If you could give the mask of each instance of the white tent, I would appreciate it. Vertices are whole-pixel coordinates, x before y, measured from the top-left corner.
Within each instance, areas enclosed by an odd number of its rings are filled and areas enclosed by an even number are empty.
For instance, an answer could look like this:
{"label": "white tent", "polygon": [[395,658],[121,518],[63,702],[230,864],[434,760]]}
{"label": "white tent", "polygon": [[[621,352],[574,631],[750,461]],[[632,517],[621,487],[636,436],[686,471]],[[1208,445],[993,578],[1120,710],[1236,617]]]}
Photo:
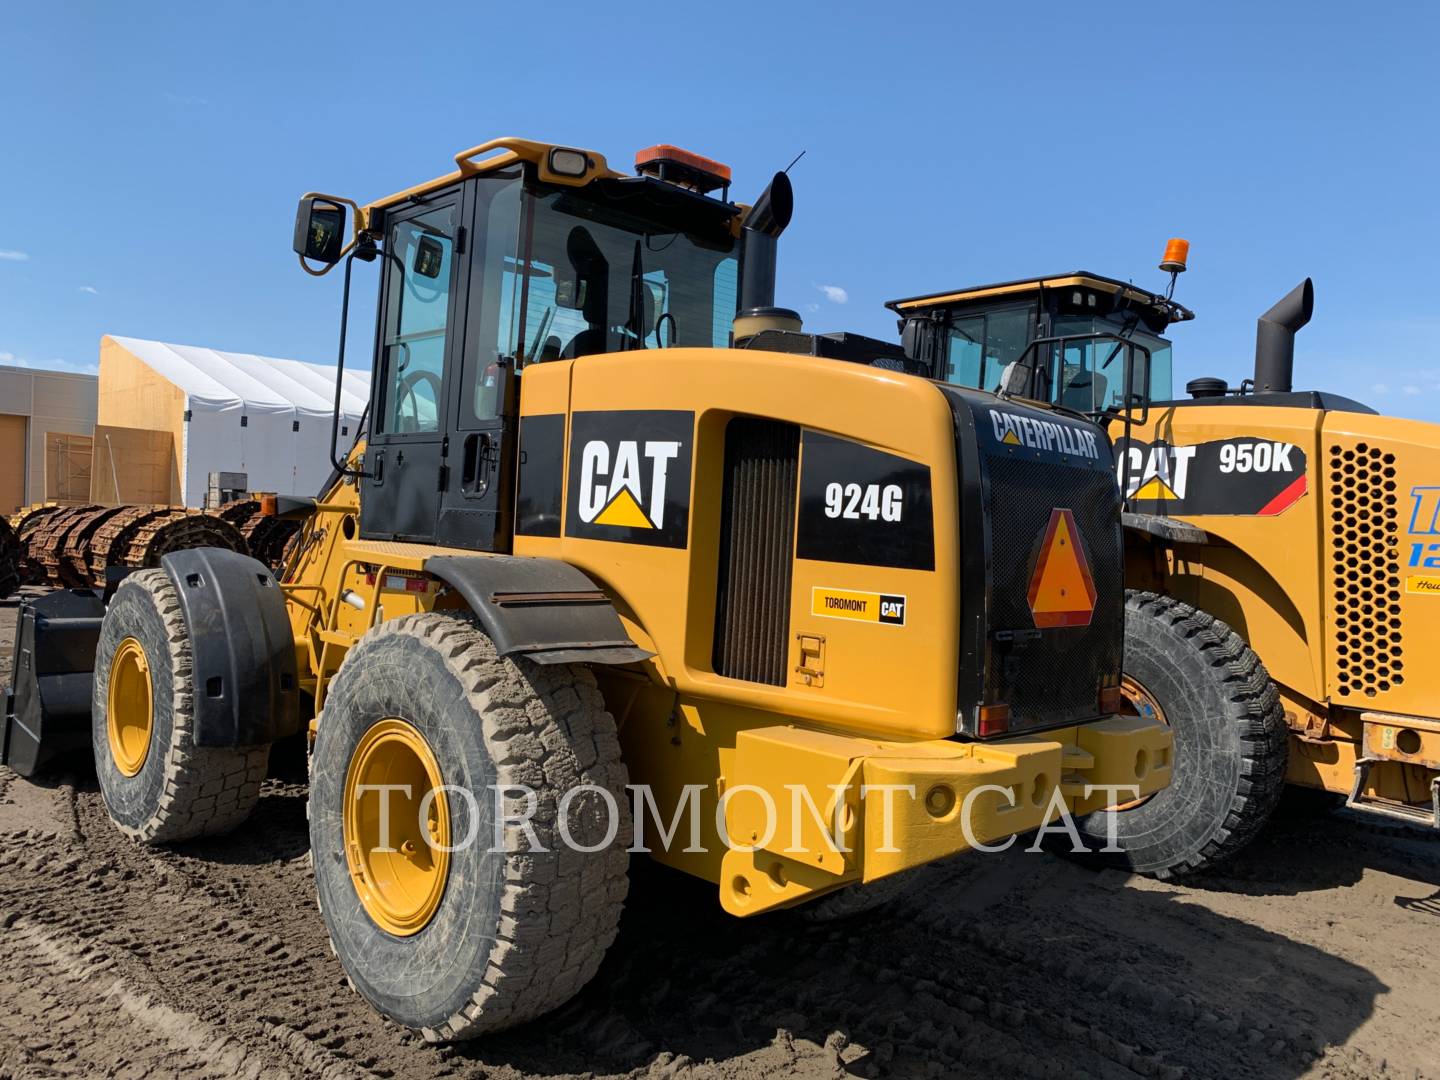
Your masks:
{"label": "white tent", "polygon": [[[314,496],[332,470],[329,454],[335,395],[335,368],[295,361],[108,335],[102,342],[101,388],[104,399],[107,363],[116,370],[117,382],[140,387],[119,371],[132,357],[183,394],[183,424],[177,452],[182,501],[192,507],[203,503],[210,471],[245,472],[250,490]],[[347,450],[355,437],[369,394],[369,372],[345,369],[341,387],[340,452]],[[165,424],[153,421],[129,426],[165,428]]]}

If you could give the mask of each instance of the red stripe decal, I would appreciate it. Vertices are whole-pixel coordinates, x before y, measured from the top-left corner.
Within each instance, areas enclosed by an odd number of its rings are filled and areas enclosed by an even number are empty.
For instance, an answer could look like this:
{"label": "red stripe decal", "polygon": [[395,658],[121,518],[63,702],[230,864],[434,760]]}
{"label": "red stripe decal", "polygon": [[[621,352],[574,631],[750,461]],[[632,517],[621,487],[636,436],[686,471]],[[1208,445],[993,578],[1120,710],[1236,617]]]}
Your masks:
{"label": "red stripe decal", "polygon": [[1302,474],[1257,512],[1261,516],[1272,516],[1280,514],[1306,493],[1307,487],[1307,476]]}

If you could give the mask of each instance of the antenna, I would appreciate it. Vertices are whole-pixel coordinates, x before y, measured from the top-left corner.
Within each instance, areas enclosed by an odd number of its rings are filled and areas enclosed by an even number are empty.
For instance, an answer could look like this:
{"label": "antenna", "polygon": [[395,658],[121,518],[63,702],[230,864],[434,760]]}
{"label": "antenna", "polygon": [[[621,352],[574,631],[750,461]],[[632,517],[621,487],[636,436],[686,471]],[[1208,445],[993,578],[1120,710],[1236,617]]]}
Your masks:
{"label": "antenna", "polygon": [[804,157],[807,151],[803,149],[782,172],[788,174],[791,169]]}

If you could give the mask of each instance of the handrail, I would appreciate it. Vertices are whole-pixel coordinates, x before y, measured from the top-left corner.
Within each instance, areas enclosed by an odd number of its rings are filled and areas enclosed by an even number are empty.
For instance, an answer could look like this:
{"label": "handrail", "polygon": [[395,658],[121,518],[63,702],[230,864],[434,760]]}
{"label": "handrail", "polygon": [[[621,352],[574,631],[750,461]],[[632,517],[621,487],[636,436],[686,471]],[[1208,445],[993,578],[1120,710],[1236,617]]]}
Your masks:
{"label": "handrail", "polygon": [[[513,160],[526,160],[537,164],[542,161],[549,147],[544,144],[516,137],[502,136],[457,153],[454,160],[463,175],[470,175],[508,163]],[[503,151],[479,162],[473,160],[476,156],[495,150]]]}
{"label": "handrail", "polygon": [[[1036,354],[1036,362],[1030,369],[1029,386],[1033,394],[1040,374],[1039,362],[1040,347],[1058,345],[1062,363],[1066,345],[1071,342],[1111,340],[1128,347],[1124,358],[1122,391],[1123,408],[1116,414],[1110,409],[1091,410],[1087,415],[1095,423],[1102,426],[1107,418],[1119,418],[1124,428],[1124,438],[1128,446],[1135,424],[1142,426],[1148,421],[1150,401],[1150,384],[1152,352],[1147,346],[1113,332],[1099,331],[1089,333],[1042,338],[1032,341],[1015,363],[1024,367],[1032,351]],[[1141,414],[1137,421],[1133,407],[1131,388],[1133,379],[1135,349],[1145,355],[1144,386],[1139,396],[1141,400]],[[1119,480],[1123,506],[1128,507],[1130,498],[1128,488],[1130,456],[1127,450],[1121,462]],[[1051,387],[1048,404],[1061,408],[1065,408],[1059,401],[1057,387]]]}

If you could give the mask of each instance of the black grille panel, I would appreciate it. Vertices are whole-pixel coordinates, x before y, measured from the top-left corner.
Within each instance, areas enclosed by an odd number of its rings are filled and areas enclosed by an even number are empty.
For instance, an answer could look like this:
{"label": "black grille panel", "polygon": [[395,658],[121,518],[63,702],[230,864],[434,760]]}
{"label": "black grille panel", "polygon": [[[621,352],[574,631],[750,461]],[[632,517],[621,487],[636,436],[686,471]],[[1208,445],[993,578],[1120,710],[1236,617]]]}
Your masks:
{"label": "black grille panel", "polygon": [[738,416],[727,424],[713,664],[716,672],[727,677],[774,685],[785,685],[787,672],[789,618],[800,429],[795,424]]}
{"label": "black grille panel", "polygon": [[[993,456],[986,458],[990,520],[991,575],[989,617],[989,655],[986,664],[986,700],[1011,704],[1011,731],[1092,718],[1097,714],[1097,688],[1104,675],[1118,671],[1122,660],[1124,587],[1118,486],[1108,469]],[[1072,510],[1096,589],[1096,606],[1088,626],[1048,628],[1037,634],[1027,595],[1049,519],[1056,507]]]}

